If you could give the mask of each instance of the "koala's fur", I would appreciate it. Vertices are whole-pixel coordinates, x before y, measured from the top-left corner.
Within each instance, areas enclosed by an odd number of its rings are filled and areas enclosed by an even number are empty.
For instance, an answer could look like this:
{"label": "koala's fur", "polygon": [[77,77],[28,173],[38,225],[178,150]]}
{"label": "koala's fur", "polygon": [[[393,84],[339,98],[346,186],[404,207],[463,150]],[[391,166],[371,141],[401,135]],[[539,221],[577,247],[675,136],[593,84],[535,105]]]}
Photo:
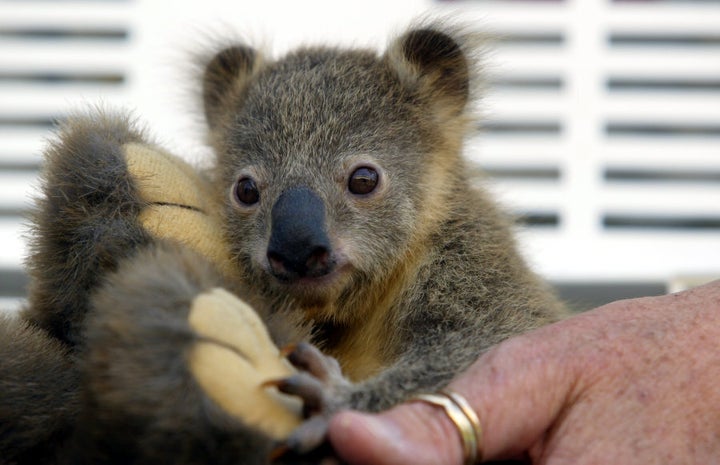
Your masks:
{"label": "koala's fur", "polygon": [[[464,138],[475,126],[469,107],[473,74],[468,39],[458,32],[419,28],[402,35],[381,58],[371,51],[318,48],[300,49],[275,62],[264,60],[257,51],[242,45],[224,50],[212,60],[205,71],[205,110],[212,144],[217,155],[216,183],[220,200],[226,203],[224,224],[238,264],[255,290],[274,308],[290,308],[304,313],[317,327],[315,342],[340,360],[345,373],[361,383],[350,395],[353,407],[375,409],[387,407],[415,391],[438,388],[493,343],[558,318],[560,305],[518,257],[507,220],[485,193],[471,187],[462,153]],[[334,251],[346,265],[334,283],[314,292],[289,286],[269,276],[265,253],[272,228],[270,211],[282,192],[295,186],[305,186],[318,194],[326,208],[326,229]],[[376,166],[381,173],[380,186],[368,196],[352,196],[346,186],[354,166]],[[261,198],[257,205],[246,209],[232,200],[232,188],[238,179],[249,176],[256,180]]]}
{"label": "koala's fur", "polygon": [[[35,230],[29,266],[32,281],[29,306],[21,318],[0,323],[0,463],[265,463],[273,443],[261,433],[231,417],[211,402],[195,382],[182,355],[198,341],[186,323],[189,304],[197,293],[222,285],[255,305],[279,345],[305,338],[339,361],[348,380],[327,387],[326,414],[342,406],[378,411],[419,392],[439,389],[490,346],[506,338],[561,318],[563,308],[517,254],[508,221],[486,194],[471,187],[462,153],[465,135],[472,130],[473,49],[463,32],[442,26],[420,26],[398,37],[381,57],[369,50],[322,47],[299,49],[275,61],[243,43],[227,48],[206,61],[202,92],[210,142],[218,158],[211,174],[239,281],[230,282],[201,257],[173,243],[153,238],[136,219],[146,205],[138,196],[116,146],[147,138],[125,119],[107,116],[71,119],[49,150],[44,175],[44,191],[33,218]],[[327,240],[318,266],[291,273],[268,257],[269,243],[305,230]],[[378,173],[378,185],[370,192],[360,196],[348,191],[348,179],[357,167],[370,167]],[[290,211],[305,194],[320,211],[304,224],[298,216],[286,221],[278,204],[291,192]],[[237,181],[252,179],[260,197],[249,206],[236,200]]]}

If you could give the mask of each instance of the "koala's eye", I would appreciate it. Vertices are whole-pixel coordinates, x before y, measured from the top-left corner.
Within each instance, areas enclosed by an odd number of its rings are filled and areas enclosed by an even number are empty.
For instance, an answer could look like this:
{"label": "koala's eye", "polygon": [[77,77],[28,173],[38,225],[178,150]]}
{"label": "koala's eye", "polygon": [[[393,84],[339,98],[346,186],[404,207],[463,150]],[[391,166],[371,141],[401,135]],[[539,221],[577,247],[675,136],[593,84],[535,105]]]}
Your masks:
{"label": "koala's eye", "polygon": [[379,178],[377,171],[369,167],[358,167],[350,176],[348,182],[348,188],[351,193],[358,195],[370,194],[377,186]]}
{"label": "koala's eye", "polygon": [[258,202],[260,198],[260,193],[254,180],[248,177],[241,177],[236,183],[234,190],[234,198],[240,203],[246,205],[252,205]]}

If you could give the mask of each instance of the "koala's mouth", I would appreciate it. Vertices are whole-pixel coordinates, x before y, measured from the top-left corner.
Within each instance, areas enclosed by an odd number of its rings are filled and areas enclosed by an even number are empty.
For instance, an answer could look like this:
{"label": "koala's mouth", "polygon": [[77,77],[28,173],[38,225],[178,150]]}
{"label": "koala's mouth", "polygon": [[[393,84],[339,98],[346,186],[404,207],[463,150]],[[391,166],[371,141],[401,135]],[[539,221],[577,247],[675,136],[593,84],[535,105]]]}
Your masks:
{"label": "koala's mouth", "polygon": [[329,299],[343,290],[346,286],[351,274],[352,268],[348,262],[340,258],[333,258],[326,267],[314,268],[310,270],[289,270],[268,259],[266,269],[274,285],[283,291],[303,300]]}
{"label": "koala's mouth", "polygon": [[268,250],[267,257],[267,261],[270,274],[279,281],[290,283],[310,280],[312,282],[332,275],[337,265],[337,261],[334,256],[324,248],[318,247],[304,254],[296,254],[301,258],[297,259],[294,256],[290,258]]}

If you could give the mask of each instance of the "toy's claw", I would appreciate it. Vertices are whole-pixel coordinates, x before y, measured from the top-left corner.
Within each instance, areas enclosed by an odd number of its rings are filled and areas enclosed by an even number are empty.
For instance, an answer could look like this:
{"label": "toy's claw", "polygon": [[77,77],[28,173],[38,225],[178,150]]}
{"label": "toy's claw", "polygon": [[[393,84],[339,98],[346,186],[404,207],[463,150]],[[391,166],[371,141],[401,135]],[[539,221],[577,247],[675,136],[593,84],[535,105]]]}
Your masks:
{"label": "toy's claw", "polygon": [[275,462],[285,456],[290,451],[290,447],[287,444],[283,443],[274,448],[270,453],[269,458],[271,462]]}
{"label": "toy's claw", "polygon": [[296,343],[291,343],[280,349],[280,356],[284,358],[288,357],[291,353],[295,351],[298,344]]}
{"label": "toy's claw", "polygon": [[284,378],[280,378],[278,379],[274,379],[266,380],[259,385],[263,388],[267,388],[274,387],[279,389],[279,386],[284,382]]}

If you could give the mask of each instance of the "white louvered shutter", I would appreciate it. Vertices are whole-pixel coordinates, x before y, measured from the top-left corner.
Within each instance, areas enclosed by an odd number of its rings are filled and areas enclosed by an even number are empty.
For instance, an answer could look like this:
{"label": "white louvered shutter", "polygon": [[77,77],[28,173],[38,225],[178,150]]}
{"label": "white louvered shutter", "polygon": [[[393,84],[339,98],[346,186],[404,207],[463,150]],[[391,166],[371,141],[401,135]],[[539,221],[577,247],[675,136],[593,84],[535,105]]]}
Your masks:
{"label": "white louvered shutter", "polygon": [[489,89],[482,103],[483,127],[471,144],[468,156],[492,174],[488,184],[510,209],[524,217],[520,238],[525,251],[538,270],[573,298],[601,293],[597,302],[623,296],[624,289],[639,293],[661,290],[675,277],[720,276],[720,0],[687,1],[551,0],[367,1],[353,7],[327,0],[300,2],[223,0],[159,2],[151,0],[86,0],[24,1],[0,0],[0,306],[21,297],[24,279],[20,268],[25,249],[20,216],[28,204],[43,142],[53,119],[84,103],[99,101],[133,108],[175,150],[198,111],[179,102],[187,91],[187,66],[167,67],[204,36],[197,31],[227,30],[229,24],[285,48],[302,36],[331,43],[355,37],[358,43],[383,44],[392,24],[401,27],[427,7],[443,14],[454,11],[464,21],[496,33],[498,42],[490,47],[485,66]]}
{"label": "white louvered shutter", "polygon": [[123,101],[129,87],[128,76],[131,2],[118,1],[58,1],[53,2],[23,1],[0,1],[0,308],[15,308],[24,292],[25,278],[20,268],[27,251],[23,215],[36,191],[36,177],[41,159],[41,150],[54,123],[70,111],[90,102],[117,103]]}
{"label": "white louvered shutter", "polygon": [[522,238],[535,265],[553,281],[573,285],[588,283],[618,285],[668,283],[678,278],[720,277],[720,1],[606,1],[602,0],[548,1],[478,1],[438,2],[442,10],[451,10],[496,34],[499,41],[488,59],[489,91],[483,105],[487,123],[472,147],[471,158],[496,175],[492,184],[506,204],[528,219]]}

